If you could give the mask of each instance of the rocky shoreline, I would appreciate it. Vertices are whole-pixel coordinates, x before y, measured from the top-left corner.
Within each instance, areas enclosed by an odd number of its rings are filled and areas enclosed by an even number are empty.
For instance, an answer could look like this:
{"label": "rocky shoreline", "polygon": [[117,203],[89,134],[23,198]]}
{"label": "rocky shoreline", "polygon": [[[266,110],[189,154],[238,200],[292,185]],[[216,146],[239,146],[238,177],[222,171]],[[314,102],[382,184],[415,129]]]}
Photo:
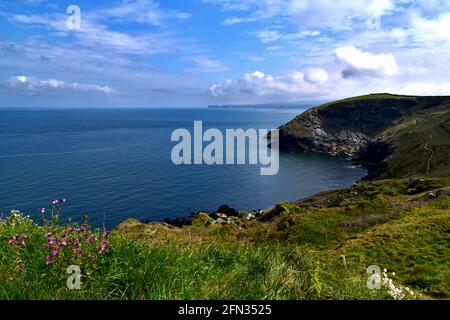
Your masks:
{"label": "rocky shoreline", "polygon": [[[206,225],[217,224],[232,224],[234,221],[243,219],[244,220],[254,220],[261,216],[265,212],[261,209],[250,211],[239,211],[226,205],[222,205],[215,211],[211,212],[201,211],[189,214],[189,216],[172,218],[166,218],[158,222],[165,223],[180,228],[191,225],[196,220],[202,220]],[[154,222],[152,221],[147,221],[146,223]]]}

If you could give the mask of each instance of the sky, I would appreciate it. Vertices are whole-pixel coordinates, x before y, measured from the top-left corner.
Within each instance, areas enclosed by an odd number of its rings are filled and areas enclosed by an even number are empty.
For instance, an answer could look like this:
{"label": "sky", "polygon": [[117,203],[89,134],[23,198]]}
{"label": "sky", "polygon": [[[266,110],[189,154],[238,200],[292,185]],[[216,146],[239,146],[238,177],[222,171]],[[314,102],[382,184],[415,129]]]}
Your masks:
{"label": "sky", "polygon": [[382,92],[417,95],[450,95],[450,1],[444,0],[161,0],[121,0],[103,1],[81,0],[0,0],[0,107],[200,107],[212,104],[250,104],[333,100],[357,95]]}

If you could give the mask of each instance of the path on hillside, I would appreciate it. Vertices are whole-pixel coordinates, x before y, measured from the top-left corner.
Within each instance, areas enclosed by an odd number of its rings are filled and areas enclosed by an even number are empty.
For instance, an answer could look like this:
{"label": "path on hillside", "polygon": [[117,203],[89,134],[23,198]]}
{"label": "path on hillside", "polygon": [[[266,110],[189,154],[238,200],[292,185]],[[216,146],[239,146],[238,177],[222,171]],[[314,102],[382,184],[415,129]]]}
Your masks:
{"label": "path on hillside", "polygon": [[[427,174],[429,173],[431,165],[431,162],[434,155],[434,151],[432,147],[429,147],[429,145],[427,142],[424,146],[424,149],[430,152],[430,156],[428,160],[427,167]],[[432,143],[432,139],[433,139],[432,133],[430,133],[430,144]]]}

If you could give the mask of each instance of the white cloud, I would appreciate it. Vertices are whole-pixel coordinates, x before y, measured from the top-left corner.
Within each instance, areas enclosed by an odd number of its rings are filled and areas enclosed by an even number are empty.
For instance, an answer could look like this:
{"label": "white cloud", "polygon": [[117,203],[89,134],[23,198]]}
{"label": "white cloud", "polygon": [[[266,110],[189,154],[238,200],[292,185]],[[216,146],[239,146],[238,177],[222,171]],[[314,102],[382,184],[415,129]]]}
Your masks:
{"label": "white cloud", "polygon": [[265,48],[265,51],[270,52],[279,51],[285,48],[281,46],[269,46]]}
{"label": "white cloud", "polygon": [[319,36],[321,32],[317,31],[310,31],[308,30],[296,33],[280,33],[279,31],[275,30],[270,30],[266,29],[255,33],[262,43],[269,43],[274,42],[280,40],[284,40],[288,41],[302,39],[309,37]]}
{"label": "white cloud", "polygon": [[399,94],[410,95],[422,95],[426,96],[437,95],[445,95],[450,96],[450,82],[442,82],[438,83],[434,82],[411,82],[401,86],[397,91]]}
{"label": "white cloud", "polygon": [[322,85],[326,83],[329,77],[328,72],[322,69],[318,68],[310,68],[305,71],[305,79],[310,82],[313,83],[321,84]]}
{"label": "white cloud", "polygon": [[221,23],[224,25],[230,26],[243,23],[246,22],[252,22],[258,20],[257,18],[253,17],[240,18],[238,17],[228,17]]}
{"label": "white cloud", "polygon": [[95,50],[104,49],[109,51],[114,50],[118,53],[138,55],[149,55],[157,53],[162,53],[173,52],[175,47],[181,50],[186,50],[187,44],[187,40],[181,38],[177,39],[172,32],[162,32],[158,31],[150,32],[145,31],[136,33],[116,31],[121,29],[114,29],[107,23],[114,22],[130,22],[160,26],[165,21],[172,19],[187,19],[189,15],[178,11],[164,10],[160,9],[158,4],[152,0],[123,0],[118,5],[107,8],[81,12],[81,29],[70,32],[67,28],[66,23],[67,15],[63,14],[53,14],[33,15],[17,14],[9,16],[12,21],[20,23],[54,30],[56,35],[65,36],[73,35],[77,40],[79,45],[91,48]]}
{"label": "white cloud", "polygon": [[299,13],[312,10],[313,9],[322,11],[329,11],[329,13],[333,15],[337,13],[341,16],[350,15],[360,12],[365,12],[369,14],[381,15],[394,9],[395,5],[393,0],[360,0],[356,1],[340,0],[328,1],[330,0],[289,0],[287,7],[291,14]]}
{"label": "white cloud", "polygon": [[230,25],[267,19],[277,16],[283,16],[298,17],[302,26],[309,25],[319,26],[319,25],[337,28],[348,28],[351,20],[357,17],[365,19],[370,15],[381,15],[389,13],[395,9],[395,0],[360,0],[356,1],[342,0],[239,0],[203,0],[203,2],[221,6],[223,11],[238,11],[246,13],[248,15],[239,17],[233,16],[228,17],[224,22],[224,24]]}
{"label": "white cloud", "polygon": [[42,80],[32,77],[22,75],[22,76],[11,77],[7,82],[7,87],[17,93],[27,95],[35,95],[70,94],[83,93],[81,94],[93,93],[105,95],[111,95],[117,92],[110,87],[90,84],[70,83],[54,79]]}
{"label": "white cloud", "polygon": [[438,41],[442,41],[450,43],[450,11],[439,15],[436,20],[430,20],[423,17],[419,15],[413,15],[411,21],[411,30],[413,33],[416,42],[421,42],[429,45],[437,42]]}
{"label": "white cloud", "polygon": [[348,78],[362,76],[393,76],[398,73],[398,69],[395,57],[391,54],[375,54],[364,52],[353,46],[349,46],[345,47],[339,48],[335,51],[338,60],[346,64],[346,69],[342,72],[343,78]]}
{"label": "white cloud", "polygon": [[24,0],[25,4],[34,5],[38,5],[42,4],[46,2],[46,0]]}
{"label": "white cloud", "polygon": [[196,66],[193,68],[189,68],[188,71],[201,72],[220,72],[228,70],[227,66],[226,66],[220,61],[212,59],[206,56],[191,56],[193,57],[188,57],[184,59],[187,61],[193,62]]}
{"label": "white cloud", "polygon": [[93,24],[88,21],[85,21],[82,28],[78,31],[75,34],[80,43],[85,46],[115,50],[121,53],[139,55],[149,55],[157,53],[162,53],[169,52],[173,49],[172,45],[174,44],[172,39],[166,38],[164,34],[152,33],[148,33],[140,35],[131,35],[127,33],[111,30],[104,26],[103,25]]}
{"label": "white cloud", "polygon": [[250,9],[253,4],[257,3],[258,0],[202,0],[203,3],[207,4],[211,4],[221,6],[222,10],[227,11],[246,11]]}
{"label": "white cloud", "polygon": [[324,70],[315,68],[313,69],[308,69],[303,72],[299,71],[283,76],[275,76],[258,71],[246,74],[241,78],[234,80],[226,80],[219,84],[215,84],[210,87],[209,92],[212,97],[224,97],[228,99],[237,99],[245,97],[268,97],[293,98],[303,96],[307,96],[319,93],[326,86],[328,79],[328,73]]}
{"label": "white cloud", "polygon": [[164,21],[172,19],[181,19],[181,20],[190,18],[190,14],[173,10],[162,10],[157,2],[150,0],[122,0],[119,5],[102,10],[93,14],[92,19],[96,18],[101,20],[110,19],[117,19],[123,21],[129,21],[144,24],[157,25],[161,25]]}

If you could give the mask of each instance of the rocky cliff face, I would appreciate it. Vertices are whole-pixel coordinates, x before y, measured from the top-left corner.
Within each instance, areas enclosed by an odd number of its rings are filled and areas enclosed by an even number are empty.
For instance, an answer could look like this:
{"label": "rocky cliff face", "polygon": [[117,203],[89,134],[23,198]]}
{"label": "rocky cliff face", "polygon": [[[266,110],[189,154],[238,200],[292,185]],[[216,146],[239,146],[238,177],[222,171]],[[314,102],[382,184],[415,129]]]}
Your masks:
{"label": "rocky cliff face", "polygon": [[303,114],[292,122],[280,128],[280,149],[295,152],[317,152],[326,153],[334,155],[343,155],[352,156],[358,153],[360,149],[366,145],[370,139],[368,135],[357,129],[348,127],[343,127],[338,130],[329,127],[324,123],[324,119],[320,116],[316,110],[312,110]]}
{"label": "rocky cliff face", "polygon": [[[397,149],[407,142],[406,134],[412,137],[412,133],[418,131],[417,118],[424,117],[428,120],[434,117],[438,118],[450,114],[450,97],[422,97],[400,96],[385,94],[371,95],[347,99],[322,105],[305,112],[280,128],[280,150],[295,152],[317,152],[358,158],[359,162],[369,168],[370,177],[377,176],[386,165],[385,161],[394,157]],[[417,141],[415,148],[422,153],[421,147],[422,141]],[[437,130],[439,120],[430,129],[430,133]],[[450,137],[446,137],[445,144],[449,143]],[[419,135],[413,139],[423,139]],[[442,113],[439,115],[433,115],[438,111]]]}

